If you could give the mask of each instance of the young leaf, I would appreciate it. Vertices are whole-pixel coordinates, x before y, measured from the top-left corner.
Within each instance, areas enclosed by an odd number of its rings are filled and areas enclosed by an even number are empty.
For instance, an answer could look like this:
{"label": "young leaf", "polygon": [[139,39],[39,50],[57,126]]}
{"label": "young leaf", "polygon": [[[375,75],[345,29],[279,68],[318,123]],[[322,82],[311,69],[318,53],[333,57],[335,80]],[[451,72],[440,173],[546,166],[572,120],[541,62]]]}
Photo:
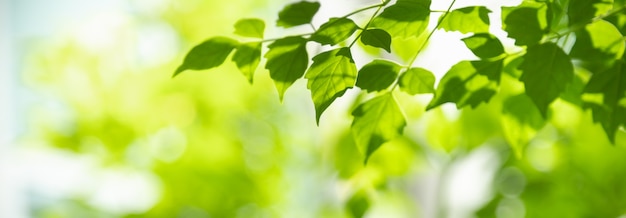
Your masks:
{"label": "young leaf", "polygon": [[209,69],[221,65],[225,60],[231,52],[238,44],[238,42],[232,39],[224,37],[214,37],[194,47],[190,51],[186,56],[182,64],[178,67],[173,76],[175,76],[181,73],[186,70],[200,70]]}
{"label": "young leaf", "polygon": [[428,25],[430,14],[430,8],[431,0],[398,0],[395,4],[388,7],[372,21],[371,26],[382,29],[388,32],[391,36],[396,37],[408,38],[411,37],[417,37],[425,30]]}
{"label": "young leaf", "polygon": [[570,53],[571,57],[584,61],[586,65],[596,66],[597,65],[610,67],[613,62],[620,59],[624,52],[625,45],[623,36],[613,24],[603,20],[599,20],[585,26],[583,30],[576,32],[576,41]]}
{"label": "young leaf", "polygon": [[360,39],[363,44],[375,47],[384,49],[385,50],[389,53],[391,52],[391,39],[392,41],[391,35],[384,30],[380,29],[368,29],[363,31]]}
{"label": "young leaf", "polygon": [[354,218],[362,218],[370,207],[370,203],[367,196],[367,193],[363,191],[356,192],[358,193],[353,194],[351,198],[347,201],[346,207],[352,216]]}
{"label": "young leaf", "polygon": [[487,59],[496,57],[501,55],[505,53],[503,46],[499,40],[494,36],[488,33],[479,33],[466,38],[462,39],[468,48],[478,57],[482,59]]}
{"label": "young leaf", "polygon": [[460,8],[452,11],[446,16],[440,19],[441,24],[440,24],[439,28],[448,31],[458,31],[462,33],[467,33],[472,32],[474,33],[489,32],[489,27],[490,23],[488,15],[491,11],[483,6],[474,6],[470,7]]}
{"label": "young leaf", "polygon": [[255,18],[248,18],[246,19],[241,19],[235,23],[235,31],[234,33],[244,37],[263,38],[264,35],[265,25],[265,24],[263,20]]}
{"label": "young leaf", "polygon": [[527,52],[524,56],[524,59],[519,68],[522,72],[520,79],[524,84],[526,93],[533,101],[540,111],[543,117],[546,117],[548,108],[551,102],[555,100],[573,79],[573,65],[568,55],[559,47],[555,44],[550,42],[544,44],[540,44],[528,47]]}
{"label": "young leaf", "polygon": [[399,86],[401,90],[411,95],[429,93],[434,93],[435,89],[434,90],[435,77],[431,72],[425,69],[421,68],[411,68],[402,74],[399,79]]}
{"label": "young leaf", "polygon": [[331,44],[329,45],[335,45],[345,40],[349,37],[355,32],[358,27],[351,19],[345,18],[330,18],[329,21],[321,25],[321,27],[309,38],[313,41],[319,42],[323,45]]}
{"label": "young leaf", "polygon": [[354,138],[360,151],[365,154],[365,164],[374,151],[375,151],[384,143],[393,139],[402,134],[403,129],[406,125],[405,118],[391,93],[386,93],[386,94],[376,97],[358,106],[352,113],[354,117],[351,127]]}
{"label": "young leaf", "polygon": [[545,121],[541,115],[540,111],[534,105],[532,101],[524,94],[520,94],[506,99],[503,104],[501,123],[504,136],[506,140],[514,151],[516,156],[521,159],[522,153],[525,147],[541,128],[545,125]]}
{"label": "young leaf", "polygon": [[618,61],[609,69],[605,71],[597,73],[594,73],[584,90],[585,93],[592,94],[602,94],[602,102],[585,102],[585,107],[591,108],[593,115],[593,121],[601,124],[611,142],[615,144],[615,136],[619,126],[622,125],[626,125],[626,63],[625,65],[626,58],[621,59],[623,60]]}
{"label": "young leaf", "polygon": [[251,84],[253,81],[254,73],[260,61],[261,53],[262,43],[258,42],[252,42],[250,43],[245,43],[238,46],[236,51],[233,56],[232,59],[236,64],[238,68],[246,77]]}
{"label": "young leaf", "polygon": [[306,50],[306,44],[307,40],[298,36],[291,36],[293,37],[288,37],[277,40],[268,46],[269,50],[264,56],[267,60],[265,68],[269,70],[270,76],[274,81],[281,101],[282,101],[285,91],[298,79],[302,77],[308,65],[308,54]]}
{"label": "young leaf", "polygon": [[613,0],[569,0],[569,6],[568,11],[569,25],[572,26],[579,24],[589,23],[594,17],[605,13],[609,11],[613,6]]}
{"label": "young leaf", "polygon": [[401,67],[398,65],[396,63],[384,60],[375,60],[363,66],[358,72],[358,75],[356,85],[362,89],[366,90],[369,92],[374,91],[378,91],[383,90],[390,86],[395,80]]}
{"label": "young leaf", "polygon": [[503,60],[496,61],[462,61],[452,67],[441,80],[436,90],[434,97],[426,108],[429,110],[447,102],[454,102],[459,109],[465,106],[469,105],[474,108],[483,102],[488,102],[497,91],[503,66]]}
{"label": "young leaf", "polygon": [[315,106],[316,114],[316,121],[319,125],[319,120],[321,115],[332,102],[338,97],[342,96],[347,89],[353,87],[356,79],[357,71],[349,48],[345,47],[325,52],[319,54],[313,58],[313,63],[306,73],[305,78],[309,79],[308,80],[307,88],[311,90],[311,95]]}
{"label": "young leaf", "polygon": [[[515,39],[515,45],[530,45],[537,44],[542,38],[544,34],[544,30],[547,26],[547,23],[545,13],[541,13],[538,7],[503,7],[503,29],[508,33],[508,37]],[[509,12],[505,14],[504,9]]]}
{"label": "young leaf", "polygon": [[316,14],[320,7],[320,2],[312,2],[302,1],[300,2],[293,3],[286,6],[279,12],[279,18],[277,21],[277,26],[283,27],[287,28],[304,24],[307,24],[311,22],[314,15]]}

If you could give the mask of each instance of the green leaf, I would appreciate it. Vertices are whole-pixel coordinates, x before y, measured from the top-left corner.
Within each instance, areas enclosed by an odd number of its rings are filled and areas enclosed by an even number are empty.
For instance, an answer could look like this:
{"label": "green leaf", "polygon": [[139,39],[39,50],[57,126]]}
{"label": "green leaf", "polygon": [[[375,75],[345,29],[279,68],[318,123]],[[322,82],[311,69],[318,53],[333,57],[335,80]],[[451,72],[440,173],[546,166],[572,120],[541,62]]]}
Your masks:
{"label": "green leaf", "polygon": [[261,55],[262,43],[258,42],[252,42],[250,43],[245,43],[238,46],[236,51],[233,56],[232,59],[236,64],[238,68],[246,77],[251,84],[253,81],[254,74],[258,65],[260,61]]}
{"label": "green leaf", "polygon": [[214,37],[194,47],[190,51],[186,56],[182,64],[178,67],[173,76],[175,76],[181,73],[186,70],[201,70],[213,68],[218,66],[222,64],[231,52],[238,44],[238,42],[232,39],[224,37]]}
{"label": "green leaf", "polygon": [[488,33],[479,33],[466,38],[462,39],[468,48],[478,57],[482,59],[487,59],[497,57],[505,53],[503,46],[499,40],[494,36]]}
{"label": "green leaf", "polygon": [[544,8],[536,7],[503,7],[503,29],[508,33],[508,37],[515,39],[515,45],[531,45],[536,44],[543,38],[544,30],[547,26],[546,10]]}
{"label": "green leaf", "polygon": [[435,89],[434,90],[435,77],[431,72],[425,69],[421,68],[411,68],[402,74],[399,79],[399,86],[401,90],[411,95],[429,93],[434,93]]}
{"label": "green leaf", "polygon": [[293,37],[288,37],[277,40],[268,46],[269,50],[264,56],[267,60],[265,68],[269,70],[270,76],[273,79],[279,94],[279,97],[282,101],[285,91],[298,79],[302,77],[308,65],[308,54],[306,50],[306,44],[307,40],[298,36],[291,36]]}
{"label": "green leaf", "polygon": [[390,92],[386,94],[376,97],[358,106],[352,113],[354,117],[351,128],[355,140],[360,151],[365,154],[365,164],[367,161],[374,151],[375,151],[383,144],[393,139],[402,134],[403,129],[406,125],[405,119],[396,101]]}
{"label": "green leaf", "polygon": [[465,106],[469,105],[474,108],[483,102],[488,102],[497,91],[503,66],[503,60],[491,61],[480,60],[482,61],[462,61],[452,67],[441,80],[436,90],[434,97],[426,108],[429,110],[447,102],[454,102],[459,109]]}
{"label": "green leaf", "polygon": [[385,30],[393,37],[403,37],[401,38],[417,37],[425,30],[428,25],[430,14],[430,8],[431,0],[398,0],[395,4],[388,7],[372,21],[371,26]]}
{"label": "green leaf", "polygon": [[553,101],[564,91],[566,87],[573,79],[573,66],[570,59],[560,47],[553,43],[549,42],[550,43],[540,44],[528,47],[527,52],[523,57],[525,58],[518,68],[523,72],[520,79],[524,84],[526,93],[533,101],[540,111],[543,117],[547,117],[547,111],[550,104]]}
{"label": "green leaf", "polygon": [[623,37],[617,28],[612,23],[602,20],[586,25],[584,30],[576,32],[576,42],[572,48],[570,55],[573,58],[582,60],[586,66],[592,70],[596,68],[607,68],[603,66],[611,66],[614,61],[620,59],[624,52],[625,45]]}
{"label": "green leaf", "polygon": [[247,18],[245,19],[241,19],[235,23],[235,31],[234,33],[244,37],[263,38],[264,35],[265,25],[265,24],[263,20],[255,18]]}
{"label": "green leaf", "polygon": [[370,205],[366,192],[362,191],[359,191],[352,195],[352,196],[348,201],[346,205],[347,208],[353,218],[362,218],[365,214],[368,209],[369,209]]}
{"label": "green leaf", "polygon": [[369,92],[374,91],[378,91],[383,90],[390,86],[395,80],[401,67],[396,63],[384,60],[375,60],[363,66],[358,72],[358,75],[356,85],[362,89],[366,90]]}
{"label": "green leaf", "polygon": [[489,27],[490,23],[488,15],[491,11],[483,6],[473,6],[453,10],[440,20],[439,28],[448,31],[458,31],[462,33],[467,33],[472,32],[474,33],[489,32]]}
{"label": "green leaf", "polygon": [[569,25],[572,26],[579,24],[583,24],[591,22],[592,19],[597,16],[605,13],[609,11],[613,6],[613,0],[570,0],[569,5],[568,11]]}
{"label": "green leaf", "polygon": [[311,23],[313,16],[316,14],[320,7],[320,2],[312,2],[302,1],[300,2],[293,3],[284,7],[279,13],[279,18],[277,21],[277,26],[285,27],[285,28]]}
{"label": "green leaf", "polygon": [[605,131],[609,139],[613,143],[615,143],[616,132],[621,124],[626,126],[626,98],[626,68],[625,59],[616,62],[610,69],[598,73],[594,73],[584,90],[585,94],[601,94],[601,102],[585,102],[584,105],[592,110],[594,122],[600,123]]}
{"label": "green leaf", "polygon": [[319,42],[323,45],[331,44],[329,45],[335,45],[345,40],[349,37],[355,32],[358,27],[351,19],[345,18],[330,18],[329,21],[321,25],[319,29],[309,38],[313,41]]}
{"label": "green leaf", "polygon": [[307,88],[311,90],[311,95],[315,106],[316,114],[316,121],[319,125],[319,120],[322,114],[335,99],[343,95],[346,90],[354,86],[357,74],[357,70],[349,48],[344,47],[325,52],[319,54],[313,58],[313,63],[306,73],[305,78],[309,79],[308,80]]}
{"label": "green leaf", "polygon": [[391,39],[392,41],[391,35],[384,30],[380,29],[368,29],[363,31],[360,39],[363,44],[375,47],[384,49],[385,50],[389,53],[391,52]]}
{"label": "green leaf", "polygon": [[506,140],[514,151],[517,157],[521,159],[524,149],[531,139],[535,137],[536,133],[546,124],[540,112],[528,96],[524,94],[520,94],[506,99],[503,103],[501,122],[503,133]]}

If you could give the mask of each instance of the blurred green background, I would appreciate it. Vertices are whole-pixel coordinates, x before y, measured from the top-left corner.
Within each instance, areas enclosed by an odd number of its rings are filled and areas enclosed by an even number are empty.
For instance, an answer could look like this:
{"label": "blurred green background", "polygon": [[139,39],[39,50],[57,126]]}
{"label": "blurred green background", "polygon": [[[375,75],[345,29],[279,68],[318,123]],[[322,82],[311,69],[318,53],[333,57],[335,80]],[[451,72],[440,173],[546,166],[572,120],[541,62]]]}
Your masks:
{"label": "blurred green background", "polygon": [[[287,93],[281,104],[268,74],[261,66],[251,86],[232,63],[212,70],[186,73],[172,80],[171,74],[190,47],[212,36],[233,36],[233,25],[239,18],[258,17],[265,20],[271,35],[285,34],[273,24],[280,7],[291,1],[247,0],[216,1],[184,0],[77,1],[3,0],[2,5],[2,101],[3,115],[0,169],[0,217],[313,217],[515,217],[626,217],[626,133],[620,129],[615,145],[610,144],[600,126],[592,123],[590,111],[580,111],[577,101],[566,96],[555,103],[552,118],[517,158],[504,140],[501,126],[503,97],[497,97],[488,105],[457,111],[453,105],[423,113],[428,97],[397,94],[409,121],[404,136],[382,146],[364,167],[349,130],[351,119],[348,111],[363,97],[351,92],[323,116],[320,127],[315,125],[313,106],[303,81],[298,81]],[[318,22],[375,1],[343,3],[322,1],[322,11],[327,11]]]}

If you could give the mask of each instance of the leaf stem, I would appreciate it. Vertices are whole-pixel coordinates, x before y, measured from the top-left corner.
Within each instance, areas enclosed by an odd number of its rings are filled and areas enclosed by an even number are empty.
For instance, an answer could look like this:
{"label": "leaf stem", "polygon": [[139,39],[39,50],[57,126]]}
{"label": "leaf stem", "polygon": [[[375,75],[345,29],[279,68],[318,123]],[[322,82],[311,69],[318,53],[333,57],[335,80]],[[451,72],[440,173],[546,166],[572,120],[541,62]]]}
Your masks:
{"label": "leaf stem", "polygon": [[269,42],[270,42],[285,38],[290,37],[307,36],[314,34],[315,33],[304,33],[306,34],[301,34],[286,36],[287,37],[275,38],[265,39],[261,41],[257,41],[262,43]]}
{"label": "leaf stem", "polygon": [[375,8],[380,8],[386,5],[389,1],[387,1],[382,3],[374,5],[373,5],[359,9],[348,14],[343,16],[342,18],[346,18],[355,14],[368,10]]}
{"label": "leaf stem", "polygon": [[377,9],[372,15],[369,20],[366,24],[362,30],[357,36],[351,43],[348,47],[349,48],[351,48],[357,41],[362,35],[365,30],[367,30],[367,29],[376,16],[380,11],[384,5],[385,4],[379,4],[378,8]]}

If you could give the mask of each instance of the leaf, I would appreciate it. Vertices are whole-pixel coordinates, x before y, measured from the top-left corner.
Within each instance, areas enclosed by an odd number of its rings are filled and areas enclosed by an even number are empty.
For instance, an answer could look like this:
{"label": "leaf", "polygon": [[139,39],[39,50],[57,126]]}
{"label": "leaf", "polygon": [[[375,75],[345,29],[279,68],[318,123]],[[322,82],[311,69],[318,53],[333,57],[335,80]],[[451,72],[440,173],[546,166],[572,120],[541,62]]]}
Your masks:
{"label": "leaf", "polygon": [[518,95],[507,98],[503,103],[501,122],[503,133],[506,140],[514,151],[517,158],[521,158],[524,149],[531,139],[535,137],[536,133],[546,124],[540,112],[529,97],[523,93]]}
{"label": "leaf", "polygon": [[462,61],[453,66],[444,76],[441,80],[436,90],[434,97],[426,108],[429,110],[447,102],[454,102],[459,109],[465,106],[469,105],[474,108],[483,102],[487,102],[496,94],[500,79],[501,74],[503,67],[503,60],[491,61],[480,60],[482,61]]}
{"label": "leaf", "polygon": [[474,33],[489,32],[489,27],[490,23],[488,15],[491,11],[483,6],[471,6],[473,7],[468,7],[456,9],[447,14],[445,17],[440,18],[440,22],[439,29],[443,29],[447,31],[458,31],[462,33],[467,33],[472,32]]}
{"label": "leaf", "polygon": [[265,68],[269,70],[270,76],[274,81],[281,101],[282,101],[285,91],[298,79],[302,77],[308,65],[308,54],[306,50],[306,44],[307,40],[298,36],[291,36],[293,37],[288,37],[277,40],[268,46],[269,50],[264,56],[267,60]]}
{"label": "leaf", "polygon": [[352,217],[357,218],[362,218],[365,214],[368,209],[369,209],[370,205],[366,192],[362,191],[359,191],[352,195],[352,196],[348,201],[346,205],[346,206]]}
{"label": "leaf", "polygon": [[613,0],[570,0],[569,4],[568,15],[569,21],[569,25],[572,26],[579,24],[583,24],[591,22],[592,18],[605,13],[612,9],[613,4]]}
{"label": "leaf", "polygon": [[316,121],[319,125],[319,120],[321,115],[336,98],[342,96],[347,89],[353,87],[357,76],[357,70],[349,48],[345,47],[325,52],[319,54],[313,58],[313,63],[304,76],[309,80],[307,86],[311,91],[311,95],[315,106],[316,114]]}
{"label": "leaf", "polygon": [[497,57],[505,53],[503,46],[499,40],[494,36],[488,33],[479,33],[462,39],[468,48],[478,57],[482,59],[487,59]]}
{"label": "leaf", "polygon": [[236,64],[238,68],[246,77],[251,84],[253,81],[254,74],[258,65],[260,61],[261,55],[262,43],[258,42],[252,42],[250,43],[245,43],[238,46],[236,51],[233,56],[232,59]]}
{"label": "leaf", "polygon": [[526,93],[533,101],[540,111],[544,119],[547,115],[547,111],[550,104],[553,101],[564,91],[566,87],[573,79],[573,66],[570,59],[560,47],[553,43],[549,42],[544,44],[540,44],[528,47],[527,52],[523,57],[525,58],[518,68],[523,72],[520,79],[524,84]]}
{"label": "leaf", "polygon": [[363,31],[360,39],[363,44],[375,47],[384,49],[385,50],[389,53],[391,52],[391,35],[384,30],[380,29],[368,29]]}
{"label": "leaf", "polygon": [[234,26],[235,26],[235,34],[246,37],[261,38],[264,36],[265,24],[263,20],[255,18],[248,18],[244,19],[241,19],[236,22]]}
{"label": "leaf", "polygon": [[623,60],[618,61],[609,69],[605,71],[597,73],[594,73],[584,90],[585,94],[601,94],[602,96],[600,102],[585,102],[584,104],[586,108],[591,108],[594,122],[600,123],[612,143],[615,143],[616,132],[620,125],[626,125],[626,104],[624,104],[626,97],[626,63],[625,65],[626,58],[621,59]]}
{"label": "leaf", "polygon": [[393,37],[409,38],[410,37],[417,37],[427,28],[430,15],[430,0],[398,0],[395,4],[388,7],[372,21],[371,26],[385,30]]}
{"label": "leaf", "polygon": [[406,125],[405,119],[396,101],[390,92],[374,98],[358,106],[352,113],[354,117],[351,128],[355,140],[360,151],[365,154],[365,164],[367,161],[374,151],[375,151],[383,144],[393,139],[402,134],[403,129]]}
{"label": "leaf", "polygon": [[[547,28],[547,21],[545,9],[540,11],[540,8],[536,7],[503,7],[503,29],[508,33],[508,37],[515,39],[515,45],[530,45],[537,44],[542,38],[544,34],[544,29]],[[506,9],[507,13],[504,13]]]}
{"label": "leaf", "polygon": [[356,85],[362,89],[366,90],[369,92],[374,91],[378,91],[383,90],[390,86],[395,80],[401,67],[396,63],[384,60],[375,60],[363,66],[358,72],[358,75]]}
{"label": "leaf", "polygon": [[286,6],[279,12],[279,18],[277,21],[277,26],[288,28],[291,27],[311,23],[313,16],[316,14],[320,7],[320,2],[313,2],[301,1],[299,2],[293,3]]}
{"label": "leaf", "polygon": [[399,81],[399,86],[401,90],[411,95],[429,93],[434,93],[435,89],[434,90],[435,77],[431,72],[425,69],[421,68],[411,68],[405,72],[400,76]]}
{"label": "leaf", "polygon": [[173,76],[175,76],[181,73],[186,70],[201,70],[213,68],[218,66],[222,64],[231,52],[238,44],[238,42],[232,39],[224,37],[214,37],[196,46],[189,51],[184,60],[182,64],[178,67]]}
{"label": "leaf", "polygon": [[614,61],[620,59],[624,52],[625,45],[623,36],[613,24],[603,20],[600,20],[585,26],[584,30],[576,32],[576,42],[572,48],[570,55],[573,58],[579,59],[585,62],[584,65],[592,70],[598,68],[607,68],[603,66],[611,66]]}
{"label": "leaf", "polygon": [[355,32],[358,27],[351,19],[345,18],[330,18],[329,21],[321,25],[321,27],[309,38],[313,41],[319,42],[323,45],[331,44],[329,45],[335,45],[345,40],[349,37]]}

